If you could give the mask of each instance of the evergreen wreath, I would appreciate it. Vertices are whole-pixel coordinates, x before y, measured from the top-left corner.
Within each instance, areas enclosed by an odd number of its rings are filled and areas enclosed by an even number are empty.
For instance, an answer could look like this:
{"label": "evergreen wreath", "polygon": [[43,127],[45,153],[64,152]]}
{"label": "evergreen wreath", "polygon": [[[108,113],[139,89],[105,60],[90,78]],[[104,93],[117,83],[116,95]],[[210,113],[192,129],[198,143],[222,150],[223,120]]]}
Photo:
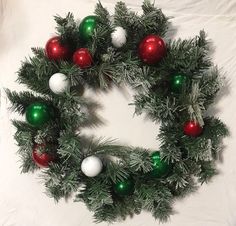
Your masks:
{"label": "evergreen wreath", "polygon": [[[22,161],[22,173],[30,172],[41,169],[47,193],[56,200],[69,197],[75,193],[75,201],[83,201],[93,213],[97,222],[105,221],[112,222],[122,219],[129,215],[138,214],[143,210],[150,211],[157,220],[166,221],[172,212],[172,204],[175,199],[182,197],[195,190],[198,185],[208,181],[217,173],[216,164],[222,148],[222,138],[229,134],[226,126],[218,119],[207,114],[207,109],[213,102],[223,84],[223,80],[216,66],[213,65],[209,56],[209,43],[203,30],[197,37],[186,40],[171,40],[167,31],[170,24],[167,17],[148,0],[142,4],[143,14],[139,15],[129,10],[124,2],[117,2],[113,17],[99,2],[96,6],[95,15],[86,17],[78,24],[70,12],[65,18],[55,16],[57,35],[48,41],[45,48],[32,48],[34,56],[24,61],[18,73],[18,82],[27,86],[31,91],[18,92],[6,90],[13,109],[26,117],[26,121],[12,120],[16,129],[15,138],[19,146],[19,151]],[[119,86],[126,83],[135,90],[134,103],[136,114],[146,113],[153,121],[161,124],[158,138],[161,143],[159,149],[151,151],[144,148],[124,146],[108,140],[104,141],[80,135],[80,129],[90,122],[91,116],[88,109],[93,103],[83,96],[83,88],[87,88],[106,91],[113,85]]]}

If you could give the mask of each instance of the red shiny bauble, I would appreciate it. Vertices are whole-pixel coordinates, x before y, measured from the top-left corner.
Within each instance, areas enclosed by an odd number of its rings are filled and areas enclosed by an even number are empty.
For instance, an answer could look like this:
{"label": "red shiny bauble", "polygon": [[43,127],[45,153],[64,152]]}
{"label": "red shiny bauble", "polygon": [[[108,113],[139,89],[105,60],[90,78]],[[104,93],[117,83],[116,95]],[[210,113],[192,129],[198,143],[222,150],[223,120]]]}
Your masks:
{"label": "red shiny bauble", "polygon": [[160,61],[166,54],[166,49],[165,42],[159,36],[155,35],[148,35],[140,42],[138,51],[140,59],[145,63],[150,64],[154,64]]}
{"label": "red shiny bauble", "polygon": [[44,168],[49,166],[49,164],[55,160],[55,156],[51,154],[45,153],[39,153],[39,148],[44,148],[45,146],[45,144],[35,144],[33,148],[33,150],[32,157],[36,165],[40,167],[40,168]]}
{"label": "red shiny bauble", "polygon": [[198,122],[192,121],[189,121],[185,122],[183,129],[184,130],[184,134],[189,136],[196,137],[200,135],[202,133],[203,129]]}
{"label": "red shiny bauble", "polygon": [[70,58],[71,54],[71,52],[68,46],[66,45],[61,44],[59,35],[57,36],[48,40],[48,41],[45,48],[46,54],[49,59],[52,60],[58,61],[59,60],[66,60]]}
{"label": "red shiny bauble", "polygon": [[79,48],[81,49],[76,50],[73,56],[73,62],[77,65],[82,69],[87,68],[91,66],[93,61],[92,57],[88,49],[84,48]]}

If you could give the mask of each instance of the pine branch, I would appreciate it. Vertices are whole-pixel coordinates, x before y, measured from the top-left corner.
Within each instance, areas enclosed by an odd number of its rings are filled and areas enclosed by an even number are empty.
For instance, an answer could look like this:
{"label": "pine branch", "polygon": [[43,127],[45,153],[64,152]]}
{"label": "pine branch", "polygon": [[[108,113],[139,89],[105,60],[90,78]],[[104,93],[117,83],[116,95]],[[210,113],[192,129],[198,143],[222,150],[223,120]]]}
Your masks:
{"label": "pine branch", "polygon": [[148,34],[157,34],[161,36],[162,37],[164,36],[167,30],[169,25],[168,22],[169,17],[168,19],[162,12],[161,9],[156,8],[154,5],[154,3],[152,3],[148,0],[145,0],[142,6],[143,11],[142,22],[144,29],[145,33]]}
{"label": "pine branch", "polygon": [[105,205],[109,205],[113,204],[112,196],[111,195],[110,190],[110,186],[106,184],[101,180],[97,180],[93,179],[88,183],[86,187],[86,190],[81,194],[77,194],[75,201],[78,201],[83,200],[86,204],[89,209],[90,210],[95,211],[101,208]]}
{"label": "pine branch", "polygon": [[[167,54],[165,58],[160,62],[160,70],[167,68],[171,72],[177,72],[189,76],[199,76],[199,74],[205,70],[209,69],[212,64],[209,57],[209,53],[207,41],[203,38],[205,38],[201,31],[200,36],[196,36],[195,38],[187,40],[178,40],[170,42],[167,47]],[[198,42],[200,38],[201,42]]]}
{"label": "pine branch", "polygon": [[103,7],[100,1],[96,4],[95,11],[94,13],[99,17],[99,21],[103,24],[109,25],[110,23],[110,15],[107,9]]}
{"label": "pine branch", "polygon": [[152,164],[149,151],[148,150],[144,150],[140,148],[135,148],[132,152],[131,154],[130,152],[129,158],[127,162],[132,170],[133,171],[146,173],[151,171],[152,169]]}
{"label": "pine branch", "polygon": [[37,55],[28,59],[23,62],[21,67],[18,72],[18,77],[17,81],[21,84],[25,84],[30,89],[34,91],[45,95],[50,94],[51,94],[51,92],[49,88],[48,81],[53,74],[59,71],[59,69],[57,65],[53,61],[49,61],[45,56],[44,57],[40,51],[40,50],[33,49],[33,50],[36,54]]}
{"label": "pine branch", "polygon": [[47,194],[51,197],[55,199],[57,202],[61,197],[68,198],[74,192],[76,192],[79,184],[79,180],[77,172],[73,171],[70,170],[70,169],[57,164],[51,164],[49,169],[44,171],[41,177],[45,184],[47,190]]}
{"label": "pine branch", "polygon": [[63,17],[62,17],[58,15],[54,16],[54,18],[57,24],[56,28],[57,32],[60,37],[62,43],[70,43],[70,47],[74,50],[79,40],[79,33],[77,23],[75,22],[73,14],[69,12],[64,19]]}
{"label": "pine branch", "polygon": [[32,103],[37,102],[41,102],[49,104],[50,103],[51,105],[51,100],[48,98],[43,97],[39,96],[35,96],[32,92],[23,91],[18,93],[14,91],[11,92],[9,89],[6,89],[5,91],[9,100],[10,100],[12,104],[11,109],[13,111],[15,111],[19,113],[20,114],[24,114],[27,107],[28,106]]}

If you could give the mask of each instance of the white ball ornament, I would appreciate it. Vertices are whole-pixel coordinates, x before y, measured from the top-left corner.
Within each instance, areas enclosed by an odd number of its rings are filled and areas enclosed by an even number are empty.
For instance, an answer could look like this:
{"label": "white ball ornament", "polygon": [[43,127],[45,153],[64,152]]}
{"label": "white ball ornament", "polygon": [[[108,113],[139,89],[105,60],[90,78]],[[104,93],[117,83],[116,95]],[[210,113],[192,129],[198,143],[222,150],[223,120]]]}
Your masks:
{"label": "white ball ornament", "polygon": [[111,34],[112,43],[114,47],[119,48],[123,46],[126,42],[126,40],[127,34],[125,29],[119,26],[117,27],[116,27],[114,31]]}
{"label": "white ball ornament", "polygon": [[86,157],[82,162],[81,167],[82,172],[88,177],[94,177],[98,175],[102,170],[103,166],[102,162],[99,157],[93,156],[88,156],[90,157]]}
{"label": "white ball ornament", "polygon": [[58,94],[60,94],[66,91],[69,87],[69,81],[66,75],[61,73],[56,73],[52,75],[49,80],[49,87],[53,93]]}

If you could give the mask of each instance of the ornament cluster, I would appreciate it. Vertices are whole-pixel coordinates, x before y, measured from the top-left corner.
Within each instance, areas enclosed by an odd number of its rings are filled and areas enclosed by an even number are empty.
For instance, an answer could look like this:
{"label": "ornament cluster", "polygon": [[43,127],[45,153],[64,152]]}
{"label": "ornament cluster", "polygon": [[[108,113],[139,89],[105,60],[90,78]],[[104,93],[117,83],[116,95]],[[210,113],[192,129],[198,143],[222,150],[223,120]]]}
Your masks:
{"label": "ornament cluster", "polygon": [[[84,46],[75,50],[70,47],[70,43],[64,43],[59,36],[54,37],[48,40],[45,47],[45,53],[49,60],[57,61],[71,61],[77,66],[81,69],[86,69],[92,66],[94,62],[93,56],[89,50],[89,49],[85,47],[87,42],[91,40],[93,36],[94,31],[98,23],[98,19],[97,16],[91,15],[84,18],[81,22],[79,26],[79,37]],[[138,47],[138,55],[141,61],[147,64],[152,65],[158,63],[166,54],[166,46],[164,40],[160,37],[156,35],[148,35],[141,40]],[[52,92],[58,95],[63,93],[68,90],[70,86],[67,76],[59,72],[52,75],[49,81],[49,87]],[[128,36],[126,30],[120,26],[116,26],[111,34],[111,44],[117,49],[122,47],[126,44]]]}

